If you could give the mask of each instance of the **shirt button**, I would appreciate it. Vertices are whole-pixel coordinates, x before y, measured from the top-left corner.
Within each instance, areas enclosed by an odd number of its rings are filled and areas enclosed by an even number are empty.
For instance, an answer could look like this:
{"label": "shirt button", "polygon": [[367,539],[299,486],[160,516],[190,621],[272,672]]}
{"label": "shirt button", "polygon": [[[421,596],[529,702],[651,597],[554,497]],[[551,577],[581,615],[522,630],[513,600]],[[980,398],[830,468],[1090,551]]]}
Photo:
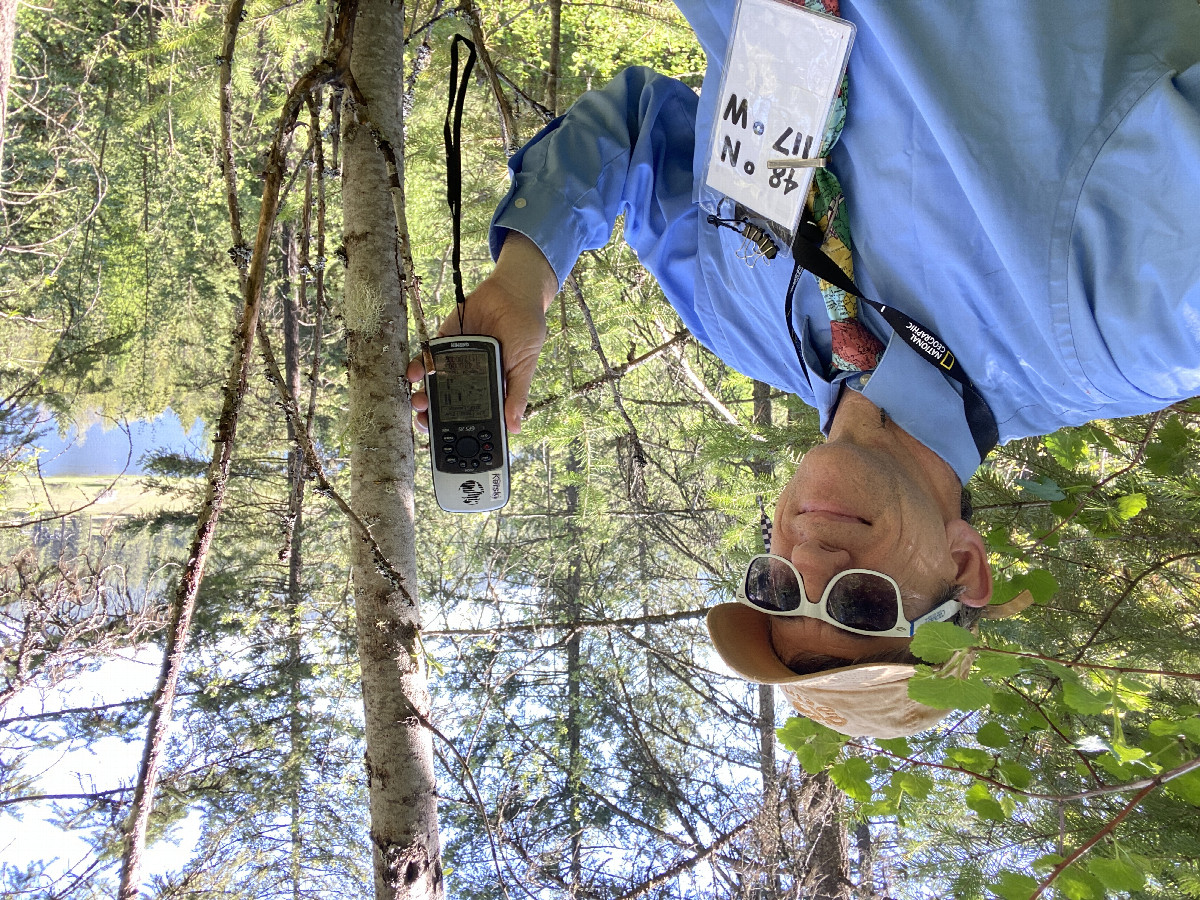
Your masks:
{"label": "shirt button", "polygon": [[527,201],[523,198],[517,198],[514,203],[514,206],[519,209],[523,209],[527,205]]}

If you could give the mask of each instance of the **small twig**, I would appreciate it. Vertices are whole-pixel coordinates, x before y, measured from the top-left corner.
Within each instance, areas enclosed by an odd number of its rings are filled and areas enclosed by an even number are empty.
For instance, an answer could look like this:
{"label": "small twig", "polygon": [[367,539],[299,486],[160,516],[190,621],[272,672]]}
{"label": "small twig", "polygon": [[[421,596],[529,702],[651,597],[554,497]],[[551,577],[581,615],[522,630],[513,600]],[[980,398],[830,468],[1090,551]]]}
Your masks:
{"label": "small twig", "polygon": [[409,606],[416,606],[416,601],[405,585],[403,576],[391,563],[373,536],[369,527],[357,514],[329,480],[310,433],[300,416],[296,399],[292,395],[280,370],[265,327],[260,320],[257,333],[260,350],[263,356],[268,380],[275,386],[280,396],[286,418],[292,423],[308,470],[314,475],[318,484],[316,492],[330,498],[350,522],[353,528],[368,545],[377,566],[392,587],[398,591]]}
{"label": "small twig", "polygon": [[1080,647],[1075,656],[1073,662],[1077,662],[1082,655],[1089,649],[1092,643],[1103,629],[1122,602],[1126,600],[1139,583],[1147,577],[1175,562],[1200,557],[1200,551],[1191,551],[1166,558],[1151,566],[1142,572],[1128,584],[1126,588],[1109,606],[1100,617],[1089,636]]}
{"label": "small twig", "polygon": [[1155,429],[1167,411],[1161,410],[1151,416],[1146,432],[1128,465],[1114,472],[1093,485],[1084,493],[1070,513],[1048,531],[1037,538],[1028,549],[1044,544],[1047,539],[1076,517],[1083,509],[1089,499],[1095,495],[1100,489],[1138,466],[1144,456]]}
{"label": "small twig", "polygon": [[757,816],[743,822],[730,831],[714,840],[706,847],[701,847],[699,852],[655,876],[628,892],[620,896],[615,900],[635,900],[699,865],[740,835],[756,821]]}
{"label": "small twig", "polygon": [[486,40],[482,27],[480,14],[473,0],[461,0],[458,9],[460,17],[469,25],[473,41],[476,47],[479,65],[489,83],[500,114],[501,137],[507,157],[517,150],[517,127],[511,106],[505,96],[494,64],[487,49]]}
{"label": "small twig", "polygon": [[1022,651],[1013,651],[984,646],[979,649],[998,654],[1026,658],[1055,663],[1071,668],[1083,668],[1095,670],[1108,671],[1124,674],[1140,674],[1179,678],[1200,681],[1200,674],[1131,667],[1125,667],[1081,662],[1076,659],[1068,662],[1044,655]]}
{"label": "small twig", "polygon": [[[658,615],[602,620],[583,620],[573,624],[576,630],[621,628],[640,625],[663,624],[701,618],[707,615],[708,609],[700,609]],[[521,623],[523,624],[501,625],[490,628],[468,629],[423,630],[422,635],[426,637],[445,636],[487,636],[523,633],[533,633],[562,627],[555,623]]]}
{"label": "small twig", "polygon": [[411,712],[420,721],[422,725],[440,740],[452,753],[468,779],[473,800],[484,822],[496,873],[502,891],[505,897],[509,897],[502,870],[495,835],[481,794],[468,761],[449,738],[444,734],[415,706],[411,706]]}
{"label": "small twig", "polygon": [[[740,428],[744,427],[740,421],[708,388],[702,379],[697,376],[688,363],[682,347],[677,347],[673,355],[680,370],[698,394],[717,414],[721,418],[731,425]],[[664,324],[656,318],[655,323],[660,331],[664,336],[668,333]]]}
{"label": "small twig", "polygon": [[[8,522],[0,523],[0,530],[13,529],[21,529],[36,525],[69,517],[95,505],[104,494],[113,489],[127,471],[131,462],[133,445],[131,436],[126,432],[129,443],[126,461],[122,469],[95,498],[80,506],[66,511],[36,518],[27,519],[20,522]],[[53,507],[41,468],[40,461],[37,465],[38,476],[48,503]]]}
{"label": "small twig", "polygon": [[53,800],[97,800],[107,797],[126,794],[132,791],[134,787],[130,786],[102,791],[82,793],[42,794],[18,796],[0,799],[0,807],[3,807],[20,803]]}
{"label": "small twig", "polygon": [[1200,768],[1200,756],[1154,777],[1123,784],[1106,786],[1064,795],[1023,790],[991,777],[957,766],[927,761],[905,756],[871,745],[850,740],[846,745],[877,755],[887,756],[917,766],[959,773],[991,785],[999,789],[1031,799],[1053,802],[1068,802],[1156,787]]}
{"label": "small twig", "polygon": [[661,355],[690,338],[690,332],[685,328],[670,336],[665,342],[638,356],[626,363],[610,368],[605,374],[572,388],[569,393],[543,398],[528,406],[526,412],[527,417],[565,400],[576,398],[603,386],[613,380],[619,380],[634,369]]}
{"label": "small twig", "polygon": [[[1120,822],[1161,782],[1157,782],[1148,785],[1132,798],[1120,813],[1056,867],[1031,896],[1029,900],[1037,900],[1059,876],[1062,872],[1085,854],[1097,843],[1113,831]],[[1200,765],[1200,760],[1195,760],[1196,765]]]}
{"label": "small twig", "polygon": [[646,463],[646,456],[636,427],[628,413],[613,370],[603,349],[593,317],[574,272],[567,277],[567,284],[574,295],[589,331],[592,347],[602,365],[613,396],[615,406],[626,426],[631,445],[630,462],[630,496],[641,505],[646,501],[645,473]]}

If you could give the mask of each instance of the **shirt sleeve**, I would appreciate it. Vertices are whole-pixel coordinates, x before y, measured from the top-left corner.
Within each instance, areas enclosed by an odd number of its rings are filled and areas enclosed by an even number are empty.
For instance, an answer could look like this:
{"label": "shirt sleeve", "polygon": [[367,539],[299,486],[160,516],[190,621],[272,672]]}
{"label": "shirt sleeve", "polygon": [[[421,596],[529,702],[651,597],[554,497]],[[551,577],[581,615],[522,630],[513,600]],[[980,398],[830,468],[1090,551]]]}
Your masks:
{"label": "shirt sleeve", "polygon": [[549,124],[510,159],[511,187],[494,215],[489,241],[493,258],[497,258],[508,230],[516,230],[531,239],[544,254],[562,285],[581,252],[606,245],[619,215],[624,215],[624,238],[669,294],[689,294],[695,255],[692,164],[697,99],[692,89],[642,66],[624,70],[603,89],[585,93],[567,113]]}

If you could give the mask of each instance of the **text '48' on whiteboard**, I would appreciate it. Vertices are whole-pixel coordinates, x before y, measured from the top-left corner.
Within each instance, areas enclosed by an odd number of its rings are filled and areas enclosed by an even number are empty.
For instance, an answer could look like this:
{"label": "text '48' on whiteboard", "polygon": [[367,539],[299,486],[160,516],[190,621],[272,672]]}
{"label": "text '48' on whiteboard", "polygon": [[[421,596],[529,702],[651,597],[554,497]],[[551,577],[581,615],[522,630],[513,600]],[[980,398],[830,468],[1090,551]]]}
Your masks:
{"label": "text '48' on whiteboard", "polygon": [[822,135],[843,74],[854,34],[854,25],[834,17],[811,12],[783,0],[741,0],[734,24],[709,151],[705,180],[708,188],[742,204],[759,215],[790,230],[794,230],[813,174],[811,168],[769,168],[766,162],[786,157],[811,158],[819,154]]}

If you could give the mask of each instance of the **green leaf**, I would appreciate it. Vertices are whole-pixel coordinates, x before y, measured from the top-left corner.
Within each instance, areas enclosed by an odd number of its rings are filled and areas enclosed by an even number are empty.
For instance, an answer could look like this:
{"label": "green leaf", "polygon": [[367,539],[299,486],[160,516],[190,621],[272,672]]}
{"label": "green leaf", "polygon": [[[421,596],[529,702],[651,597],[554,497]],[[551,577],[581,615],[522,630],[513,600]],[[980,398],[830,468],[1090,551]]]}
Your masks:
{"label": "green leaf", "polygon": [[1081,431],[1088,442],[1094,445],[1098,445],[1103,448],[1114,454],[1120,454],[1121,450],[1112,438],[1098,427],[1093,425],[1083,427]]}
{"label": "green leaf", "polygon": [[997,690],[990,705],[993,711],[1008,715],[1018,715],[1024,712],[1026,708],[1026,700],[1018,694],[1003,690]]}
{"label": "green leaf", "polygon": [[1007,746],[1011,740],[1004,728],[995,722],[988,722],[979,729],[976,736],[977,741],[983,746],[996,749]]}
{"label": "green leaf", "polygon": [[1030,769],[1018,763],[1010,761],[1003,761],[997,766],[1001,776],[1006,783],[1020,790],[1027,788],[1034,778]]}
{"label": "green leaf", "polygon": [[1029,875],[1008,870],[1004,870],[999,874],[996,883],[990,888],[995,895],[1003,900],[1028,900],[1037,889],[1039,882]]}
{"label": "green leaf", "polygon": [[1082,683],[1076,680],[1063,680],[1063,698],[1066,705],[1072,710],[1082,715],[1096,715],[1104,712],[1110,706],[1110,697],[1096,694],[1084,687]]}
{"label": "green leaf", "polygon": [[1093,857],[1085,864],[1088,871],[1110,890],[1119,891],[1133,891],[1140,890],[1145,884],[1146,878],[1145,874],[1134,866],[1119,859],[1103,857]]}
{"label": "green leaf", "polygon": [[1048,570],[1040,569],[1034,569],[1020,576],[1021,580],[1020,588],[1029,590],[1038,604],[1044,604],[1053,598],[1059,588],[1057,580]]}
{"label": "green leaf", "polygon": [[814,721],[800,716],[793,716],[777,732],[781,745],[795,753],[798,760],[809,774],[816,774],[828,768],[840,752],[847,738],[830,728]]}
{"label": "green leaf", "polygon": [[1034,480],[1024,479],[1016,479],[1015,483],[1025,492],[1043,500],[1056,501],[1064,499],[1066,495],[1055,481],[1044,477],[1040,477]]}
{"label": "green leaf", "polygon": [[1114,508],[1116,514],[1122,521],[1127,521],[1137,516],[1147,506],[1147,500],[1145,494],[1139,493],[1132,493],[1116,498]]}
{"label": "green leaf", "polygon": [[1157,719],[1150,723],[1148,729],[1151,734],[1158,736],[1172,736],[1181,735],[1196,743],[1200,743],[1200,718],[1192,718],[1181,720],[1167,720]]}
{"label": "green leaf", "polygon": [[[1147,776],[1148,771],[1153,771],[1150,767],[1140,762],[1125,763],[1120,761],[1116,754],[1108,753],[1096,758],[1096,764],[1115,779],[1123,781],[1130,781]],[[1167,785],[1173,784],[1180,779],[1176,779]],[[1081,776],[1088,773],[1080,772]]]}
{"label": "green leaf", "polygon": [[988,705],[994,694],[993,690],[976,677],[962,679],[934,674],[930,671],[922,672],[919,666],[918,671],[908,682],[908,694],[909,698],[937,709],[949,709],[954,708],[966,710],[981,709]]}
{"label": "green leaf", "polygon": [[1080,430],[1074,429],[1065,430],[1043,437],[1043,444],[1053,457],[1063,468],[1072,469],[1086,458],[1088,450],[1084,435]]}
{"label": "green leaf", "polygon": [[947,751],[946,757],[966,770],[980,774],[989,771],[995,763],[991,754],[986,751],[976,748],[956,747]]}
{"label": "green leaf", "polygon": [[1191,434],[1176,415],[1171,415],[1157,432],[1157,440],[1146,446],[1145,465],[1152,473],[1163,476],[1181,473],[1188,459],[1187,448]]}
{"label": "green leaf", "polygon": [[1110,747],[1110,751],[1123,763],[1128,763],[1142,760],[1148,755],[1146,750],[1140,747],[1134,747],[1127,744],[1122,740],[1114,740]]}
{"label": "green leaf", "polygon": [[981,651],[977,657],[975,663],[978,672],[982,675],[994,678],[1006,678],[1017,674],[1025,668],[1025,659],[1019,656]]}
{"label": "green leaf", "polygon": [[1021,548],[1012,542],[1009,531],[1005,528],[995,527],[986,536],[986,544],[992,552],[1015,558],[1023,558],[1023,552]]}
{"label": "green leaf", "polygon": [[1165,787],[1166,791],[1193,806],[1200,807],[1200,770],[1193,771],[1173,779],[1167,783]]}
{"label": "green leaf", "polygon": [[1006,821],[1009,817],[1003,807],[993,796],[985,784],[977,781],[966,791],[965,797],[966,805],[983,818],[993,821]]}
{"label": "green leaf", "polygon": [[911,749],[908,740],[902,737],[897,738],[885,739],[877,739],[876,742],[879,747],[898,756],[906,757],[910,755]]}
{"label": "green leaf", "polygon": [[1051,503],[1051,511],[1057,516],[1064,519],[1072,515],[1076,510],[1078,504],[1076,500],[1071,498]]}
{"label": "green leaf", "polygon": [[1072,864],[1059,875],[1053,884],[1070,900],[1103,900],[1105,893],[1104,885],[1097,879],[1080,866]]}
{"label": "green leaf", "polygon": [[829,768],[830,776],[835,785],[853,799],[859,802],[867,802],[871,800],[873,791],[868,779],[873,773],[870,764],[864,759],[860,757],[849,757]]}
{"label": "green leaf", "polygon": [[1047,875],[1058,865],[1063,861],[1064,857],[1055,853],[1046,853],[1034,860],[1031,866],[1033,870],[1041,875]]}
{"label": "green leaf", "polygon": [[1049,601],[1058,590],[1058,582],[1048,570],[1036,569],[1024,573],[1020,573],[1007,580],[996,585],[994,591],[993,604],[1001,604],[1016,597],[1022,591],[1028,589],[1037,604],[1043,604]]}
{"label": "green leaf", "polygon": [[968,630],[948,622],[927,622],[918,628],[910,646],[910,652],[928,662],[938,664],[947,662],[956,651],[975,646],[979,639]]}
{"label": "green leaf", "polygon": [[890,785],[900,793],[907,794],[917,800],[924,800],[930,793],[934,785],[933,779],[928,776],[913,771],[902,771],[895,774],[891,780]]}

